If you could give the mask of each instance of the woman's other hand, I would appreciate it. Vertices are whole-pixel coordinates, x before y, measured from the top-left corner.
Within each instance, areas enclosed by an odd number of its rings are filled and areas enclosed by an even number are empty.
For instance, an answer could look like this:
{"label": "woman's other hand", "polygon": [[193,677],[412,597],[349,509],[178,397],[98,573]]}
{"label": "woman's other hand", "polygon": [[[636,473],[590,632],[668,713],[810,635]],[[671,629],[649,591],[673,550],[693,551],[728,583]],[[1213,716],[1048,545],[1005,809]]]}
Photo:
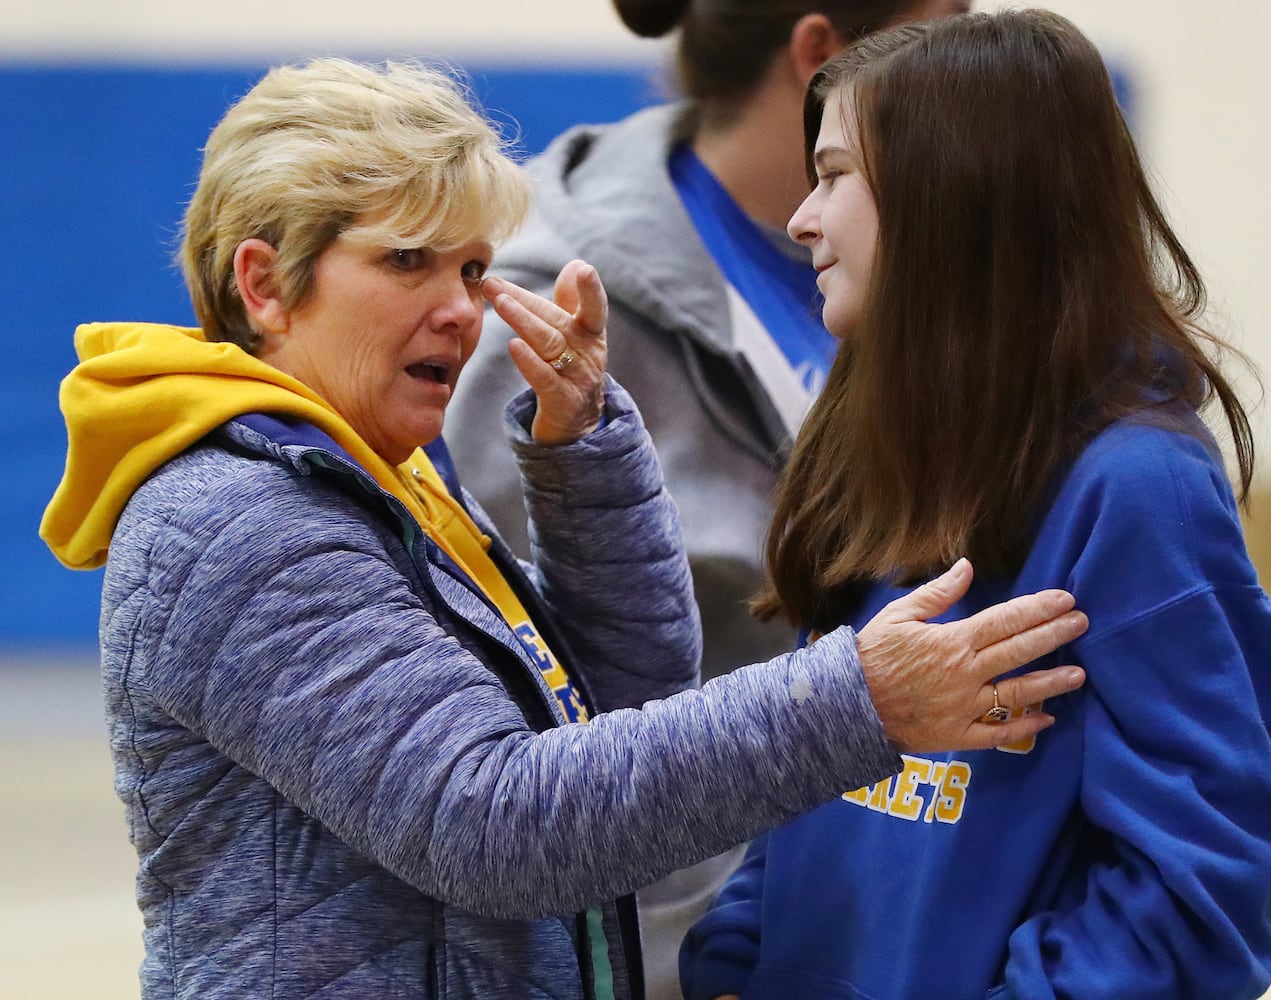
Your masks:
{"label": "woman's other hand", "polygon": [[604,412],[604,375],[607,363],[607,297],[595,267],[575,259],[561,269],[550,301],[508,281],[492,276],[484,280],[483,292],[501,318],[519,335],[509,342],[509,355],[538,398],[531,431],[535,440],[543,444],[570,444],[599,427]]}
{"label": "woman's other hand", "polygon": [[[926,620],[944,612],[966,593],[974,572],[965,558],[941,576],[887,605],[857,633],[859,655],[875,707],[890,740],[901,752],[932,752],[956,749],[982,749],[1025,740],[1051,724],[1054,718],[1040,711],[999,722],[985,720],[984,715],[995,707],[993,679],[1053,650],[1083,634],[1088,624],[1085,615],[1074,610],[1074,597],[1063,590],[1044,591],[996,605],[966,619],[945,624],[929,624]],[[997,703],[1006,708],[1033,705],[1076,689],[1084,682],[1084,670],[1066,665],[997,681]]]}

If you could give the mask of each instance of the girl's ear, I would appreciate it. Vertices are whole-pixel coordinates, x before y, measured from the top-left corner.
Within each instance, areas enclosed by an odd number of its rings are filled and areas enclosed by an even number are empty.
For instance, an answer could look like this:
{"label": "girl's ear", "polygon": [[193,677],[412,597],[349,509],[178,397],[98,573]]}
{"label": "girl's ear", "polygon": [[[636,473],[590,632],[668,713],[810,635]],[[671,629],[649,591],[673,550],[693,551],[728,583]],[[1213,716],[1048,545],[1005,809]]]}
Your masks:
{"label": "girl's ear", "polygon": [[252,326],[262,333],[281,333],[288,329],[289,315],[284,303],[275,273],[277,251],[272,245],[258,238],[251,238],[241,242],[236,249],[233,262],[236,285],[247,316]]}
{"label": "girl's ear", "polygon": [[842,49],[845,43],[827,16],[821,13],[809,13],[798,20],[791,30],[790,41],[791,58],[798,78],[805,87],[823,63]]}

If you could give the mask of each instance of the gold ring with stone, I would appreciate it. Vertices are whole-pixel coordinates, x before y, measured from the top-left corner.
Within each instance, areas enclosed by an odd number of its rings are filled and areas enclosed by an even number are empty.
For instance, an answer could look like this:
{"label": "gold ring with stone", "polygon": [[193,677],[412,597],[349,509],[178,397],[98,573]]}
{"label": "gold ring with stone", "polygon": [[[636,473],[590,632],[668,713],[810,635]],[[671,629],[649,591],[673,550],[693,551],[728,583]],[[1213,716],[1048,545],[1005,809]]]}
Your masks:
{"label": "gold ring with stone", "polygon": [[993,683],[993,707],[986,712],[982,718],[986,722],[1001,723],[1009,720],[1011,713],[1010,709],[1000,705],[997,685]]}

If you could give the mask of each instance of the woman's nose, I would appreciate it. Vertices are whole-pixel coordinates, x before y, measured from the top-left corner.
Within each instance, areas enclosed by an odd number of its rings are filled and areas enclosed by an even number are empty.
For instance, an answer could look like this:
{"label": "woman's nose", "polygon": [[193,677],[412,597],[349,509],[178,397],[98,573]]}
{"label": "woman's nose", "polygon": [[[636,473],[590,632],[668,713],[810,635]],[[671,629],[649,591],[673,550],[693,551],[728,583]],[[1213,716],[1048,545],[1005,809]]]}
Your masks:
{"label": "woman's nose", "polygon": [[481,318],[483,307],[479,286],[470,280],[461,278],[454,281],[448,281],[442,300],[432,309],[431,318],[434,326],[440,329],[452,327],[465,328]]}
{"label": "woman's nose", "polygon": [[799,205],[787,224],[786,230],[790,238],[797,243],[805,244],[816,238],[819,231],[816,226],[816,218],[810,207],[811,194]]}

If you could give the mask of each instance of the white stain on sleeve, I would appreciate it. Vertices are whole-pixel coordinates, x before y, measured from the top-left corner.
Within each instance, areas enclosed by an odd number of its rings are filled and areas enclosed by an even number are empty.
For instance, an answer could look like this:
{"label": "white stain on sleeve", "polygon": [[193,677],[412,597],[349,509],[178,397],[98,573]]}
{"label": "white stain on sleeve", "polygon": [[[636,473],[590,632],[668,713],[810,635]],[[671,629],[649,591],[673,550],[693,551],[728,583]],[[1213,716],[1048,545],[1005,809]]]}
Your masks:
{"label": "white stain on sleeve", "polygon": [[813,696],[811,684],[805,672],[799,670],[793,672],[789,688],[790,697],[799,705]]}

